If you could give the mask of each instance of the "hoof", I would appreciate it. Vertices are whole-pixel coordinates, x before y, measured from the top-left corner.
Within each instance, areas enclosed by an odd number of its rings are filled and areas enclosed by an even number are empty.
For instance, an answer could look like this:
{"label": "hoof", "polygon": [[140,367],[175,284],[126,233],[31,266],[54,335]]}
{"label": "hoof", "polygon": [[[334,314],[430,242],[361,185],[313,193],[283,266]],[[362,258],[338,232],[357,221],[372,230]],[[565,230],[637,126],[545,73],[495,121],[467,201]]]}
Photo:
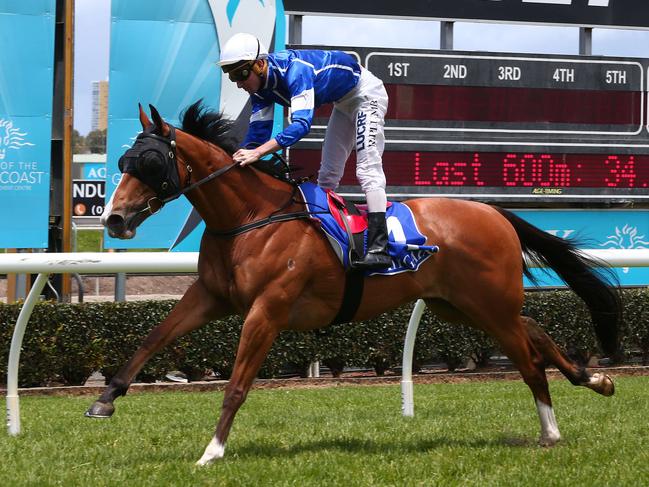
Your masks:
{"label": "hoof", "polygon": [[589,387],[596,392],[600,394],[608,397],[613,395],[615,391],[614,383],[609,376],[605,374],[596,373],[590,378]]}
{"label": "hoof", "polygon": [[113,404],[105,403],[99,401],[95,401],[92,405],[85,413],[85,417],[94,418],[110,418],[114,412],[115,408],[114,408]]}
{"label": "hoof", "polygon": [[213,438],[208,445],[204,453],[200,459],[196,463],[197,466],[207,466],[219,459],[223,458],[225,446],[220,443],[216,438]]}
{"label": "hoof", "polygon": [[556,445],[559,441],[561,437],[557,437],[550,436],[546,437],[541,437],[539,440],[539,446],[544,447],[552,447]]}
{"label": "hoof", "polygon": [[210,466],[211,465],[222,458],[222,456],[208,457],[210,456],[203,455],[195,464],[195,466],[202,467]]}

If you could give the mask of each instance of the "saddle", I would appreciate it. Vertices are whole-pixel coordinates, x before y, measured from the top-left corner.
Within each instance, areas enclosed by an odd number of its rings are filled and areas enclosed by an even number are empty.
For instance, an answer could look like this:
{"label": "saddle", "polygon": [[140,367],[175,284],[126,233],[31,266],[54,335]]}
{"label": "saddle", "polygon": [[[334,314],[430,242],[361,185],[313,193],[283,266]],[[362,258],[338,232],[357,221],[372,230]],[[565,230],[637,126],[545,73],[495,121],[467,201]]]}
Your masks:
{"label": "saddle", "polygon": [[[345,269],[350,270],[354,256],[362,257],[366,252],[367,228],[367,209],[365,205],[355,205],[345,199],[331,190],[326,191],[313,183],[305,182],[298,186],[311,217],[319,221],[322,230]],[[409,271],[416,271],[422,263],[440,249],[434,245],[426,245],[426,237],[420,233],[409,207],[399,202],[389,202],[386,214],[386,221],[388,229],[388,250],[394,263],[389,268],[364,271],[364,275],[391,275]]]}
{"label": "saddle", "polygon": [[332,323],[343,323],[351,321],[355,315],[363,295],[365,277],[372,275],[391,275],[409,271],[416,271],[422,263],[439,250],[438,246],[426,245],[426,237],[418,231],[414,217],[409,207],[401,203],[389,202],[386,214],[386,222],[388,229],[388,250],[392,259],[392,264],[389,268],[363,271],[350,267],[355,257],[364,255],[367,237],[367,208],[363,205],[354,205],[333,191],[326,191],[311,182],[303,182],[298,187],[311,218],[317,220],[323,232],[346,271],[342,304]]}
{"label": "saddle", "polygon": [[356,205],[349,202],[332,190],[326,190],[329,211],[337,223],[346,230],[349,244],[349,252],[351,261],[356,260],[364,255],[363,250],[364,247],[365,233],[368,227],[367,215],[362,213]]}

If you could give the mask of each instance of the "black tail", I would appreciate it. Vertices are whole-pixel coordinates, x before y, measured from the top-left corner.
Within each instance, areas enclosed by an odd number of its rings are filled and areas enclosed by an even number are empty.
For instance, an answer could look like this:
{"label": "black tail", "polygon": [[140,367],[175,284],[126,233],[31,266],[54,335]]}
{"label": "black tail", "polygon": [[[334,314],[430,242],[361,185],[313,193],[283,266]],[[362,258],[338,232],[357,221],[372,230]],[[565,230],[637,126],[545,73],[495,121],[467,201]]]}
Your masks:
{"label": "black tail", "polygon": [[[496,208],[513,226],[518,236],[524,253],[542,266],[552,268],[561,278],[585,303],[589,308],[597,337],[604,352],[611,357],[618,353],[619,339],[619,331],[622,314],[622,306],[618,285],[608,280],[593,270],[594,267],[608,267],[605,263],[586,257],[577,250],[574,242],[556,237],[539,229],[513,214],[501,208]],[[524,261],[524,272],[527,277],[534,281],[529,269]]]}

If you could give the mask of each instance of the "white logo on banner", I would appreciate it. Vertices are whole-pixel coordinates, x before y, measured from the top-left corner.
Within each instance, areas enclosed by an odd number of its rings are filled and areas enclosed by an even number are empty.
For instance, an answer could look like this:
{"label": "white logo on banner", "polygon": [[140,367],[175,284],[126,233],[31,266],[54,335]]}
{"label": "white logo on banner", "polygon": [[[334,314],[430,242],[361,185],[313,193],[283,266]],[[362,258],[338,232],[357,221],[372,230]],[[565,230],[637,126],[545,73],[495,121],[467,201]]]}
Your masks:
{"label": "white logo on banner", "polygon": [[136,140],[138,135],[142,133],[142,131],[138,131],[137,134],[130,138],[129,137],[130,144],[124,144],[120,147],[128,150],[129,149],[132,147]]}
{"label": "white logo on banner", "polygon": [[[646,235],[640,234],[637,227],[626,224],[621,230],[618,226],[615,229],[615,234],[607,236],[607,241],[599,245],[607,248],[628,249],[646,249],[649,245],[649,241],[644,240]],[[624,267],[622,272],[628,273],[630,268]]]}
{"label": "white logo on banner", "polygon": [[618,226],[615,229],[615,234],[607,236],[607,241],[599,246],[610,248],[629,249],[646,249],[649,244],[649,241],[644,240],[645,236],[640,234],[637,227],[626,224],[621,230]]}
{"label": "white logo on banner", "polygon": [[24,137],[28,135],[26,132],[21,132],[19,128],[14,128],[11,120],[0,119],[0,160],[4,160],[6,156],[6,151],[9,149],[19,149],[24,146],[34,146],[33,143],[26,142]]}

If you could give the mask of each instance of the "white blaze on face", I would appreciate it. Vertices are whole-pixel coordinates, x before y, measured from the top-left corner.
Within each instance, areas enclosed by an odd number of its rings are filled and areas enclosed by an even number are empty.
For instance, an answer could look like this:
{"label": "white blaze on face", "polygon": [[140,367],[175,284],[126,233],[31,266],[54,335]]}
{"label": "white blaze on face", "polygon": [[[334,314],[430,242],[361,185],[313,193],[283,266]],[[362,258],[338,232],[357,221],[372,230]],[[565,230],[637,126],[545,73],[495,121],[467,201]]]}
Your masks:
{"label": "white blaze on face", "polygon": [[113,202],[114,197],[116,193],[116,189],[112,194],[109,200],[106,204],[100,218],[100,222],[104,227],[106,224],[106,222],[108,218],[112,212]]}
{"label": "white blaze on face", "polygon": [[122,179],[123,175],[118,173],[119,177],[116,187],[111,196],[109,200],[106,204],[100,218],[100,222],[104,227],[108,218],[112,212],[113,205],[113,201]]}
{"label": "white blaze on face", "polygon": [[[228,39],[237,33],[246,32],[254,35],[270,50],[275,27],[276,15],[276,0],[231,0],[208,0],[217,30],[219,46],[224,46]],[[249,98],[248,93],[238,88],[235,83],[231,82],[226,75],[222,77],[220,98],[221,102],[220,108],[228,119],[236,119],[240,114]],[[232,7],[236,5],[236,11],[232,12]]]}

